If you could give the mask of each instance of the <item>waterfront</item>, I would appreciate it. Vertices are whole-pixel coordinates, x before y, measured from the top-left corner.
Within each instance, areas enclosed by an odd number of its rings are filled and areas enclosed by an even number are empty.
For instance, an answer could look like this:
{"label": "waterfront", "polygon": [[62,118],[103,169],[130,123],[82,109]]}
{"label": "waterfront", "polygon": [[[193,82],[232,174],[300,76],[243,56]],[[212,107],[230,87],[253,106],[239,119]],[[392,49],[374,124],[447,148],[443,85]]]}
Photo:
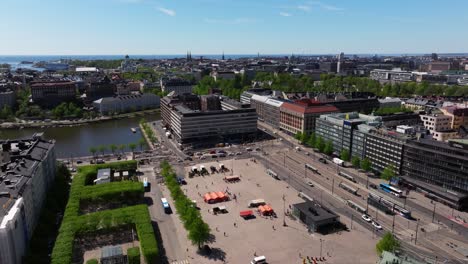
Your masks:
{"label": "waterfront", "polygon": [[[132,127],[138,127],[141,117],[135,117],[133,118],[121,119],[69,127],[32,128],[18,129],[0,129],[0,139],[10,139],[28,137],[37,132],[44,132],[47,139],[56,139],[56,149],[57,157],[62,158],[85,156],[90,155],[89,148],[104,145],[108,148],[109,144],[117,144],[115,145],[134,143],[138,144],[139,139],[143,136],[139,128],[135,134],[129,129]],[[159,113],[155,114],[149,114],[143,117],[148,121],[153,121],[161,119]]]}

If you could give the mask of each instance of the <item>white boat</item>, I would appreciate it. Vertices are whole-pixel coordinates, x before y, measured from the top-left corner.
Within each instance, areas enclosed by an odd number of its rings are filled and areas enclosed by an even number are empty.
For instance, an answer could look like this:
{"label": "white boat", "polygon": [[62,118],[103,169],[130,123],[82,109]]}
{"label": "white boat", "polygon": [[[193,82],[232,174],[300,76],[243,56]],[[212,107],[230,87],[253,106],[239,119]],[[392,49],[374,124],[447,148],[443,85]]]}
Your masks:
{"label": "white boat", "polygon": [[136,133],[137,130],[134,128],[130,128],[133,133]]}

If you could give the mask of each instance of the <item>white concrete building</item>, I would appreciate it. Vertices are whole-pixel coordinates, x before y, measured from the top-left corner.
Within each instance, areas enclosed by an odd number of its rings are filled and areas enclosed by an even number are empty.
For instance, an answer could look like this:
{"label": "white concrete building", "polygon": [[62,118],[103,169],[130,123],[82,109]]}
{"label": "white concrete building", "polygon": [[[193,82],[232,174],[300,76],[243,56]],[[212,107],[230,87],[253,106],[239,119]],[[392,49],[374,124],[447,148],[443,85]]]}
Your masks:
{"label": "white concrete building", "polygon": [[113,113],[120,113],[134,111],[156,108],[160,106],[160,97],[154,94],[148,93],[143,94],[131,95],[126,95],[111,97],[105,97],[100,99],[93,102],[93,106],[94,106],[96,110],[105,115]]}

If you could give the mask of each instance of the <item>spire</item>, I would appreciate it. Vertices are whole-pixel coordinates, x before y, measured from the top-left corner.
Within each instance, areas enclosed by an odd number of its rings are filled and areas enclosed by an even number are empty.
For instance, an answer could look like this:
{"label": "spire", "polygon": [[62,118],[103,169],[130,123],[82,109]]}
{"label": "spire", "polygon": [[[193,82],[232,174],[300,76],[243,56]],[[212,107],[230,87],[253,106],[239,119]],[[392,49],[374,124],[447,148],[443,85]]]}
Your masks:
{"label": "spire", "polygon": [[222,53],[222,60],[224,61],[225,60],[224,51]]}

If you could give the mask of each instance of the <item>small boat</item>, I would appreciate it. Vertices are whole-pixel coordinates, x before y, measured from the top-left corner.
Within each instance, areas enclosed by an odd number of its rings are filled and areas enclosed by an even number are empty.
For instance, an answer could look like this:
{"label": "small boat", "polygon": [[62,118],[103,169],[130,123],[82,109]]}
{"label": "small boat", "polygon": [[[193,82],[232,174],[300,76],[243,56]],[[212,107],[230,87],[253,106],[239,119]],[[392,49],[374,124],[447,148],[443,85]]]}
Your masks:
{"label": "small boat", "polygon": [[136,133],[136,129],[135,128],[131,128],[131,131],[134,133]]}

